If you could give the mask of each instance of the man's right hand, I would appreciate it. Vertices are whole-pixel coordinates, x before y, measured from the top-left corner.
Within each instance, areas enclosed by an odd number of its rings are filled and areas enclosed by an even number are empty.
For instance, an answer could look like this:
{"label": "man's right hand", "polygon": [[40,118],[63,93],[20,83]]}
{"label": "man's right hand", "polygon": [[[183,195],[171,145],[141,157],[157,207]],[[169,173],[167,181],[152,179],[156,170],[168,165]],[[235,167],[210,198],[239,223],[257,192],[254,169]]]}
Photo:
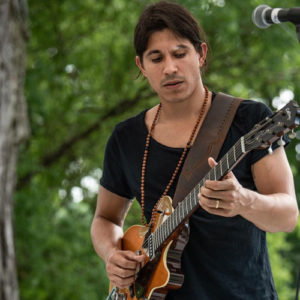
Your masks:
{"label": "man's right hand", "polygon": [[130,251],[115,250],[108,258],[106,262],[106,271],[110,281],[112,285],[121,288],[127,288],[134,282],[136,273],[137,271],[138,265],[144,261],[145,257],[144,255],[136,255],[134,252]]}

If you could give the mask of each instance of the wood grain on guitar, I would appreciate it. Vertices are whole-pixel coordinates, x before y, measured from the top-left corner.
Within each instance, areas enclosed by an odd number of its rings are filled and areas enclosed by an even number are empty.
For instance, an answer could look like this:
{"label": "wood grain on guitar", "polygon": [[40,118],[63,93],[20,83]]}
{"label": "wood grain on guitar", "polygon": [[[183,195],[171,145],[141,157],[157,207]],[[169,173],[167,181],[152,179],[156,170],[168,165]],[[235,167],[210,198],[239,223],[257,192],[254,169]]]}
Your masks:
{"label": "wood grain on guitar", "polygon": [[[185,246],[188,241],[189,231],[188,223],[182,225],[180,229],[174,233],[161,245],[161,249],[152,256],[148,249],[156,245],[148,245],[145,249],[145,239],[151,244],[150,234],[156,231],[157,229],[173,211],[172,200],[170,197],[166,196],[159,200],[158,209],[155,218],[155,224],[149,228],[149,227],[137,225],[130,227],[125,233],[122,242],[122,249],[145,254],[147,258],[137,275],[134,285],[130,288],[126,289],[115,289],[115,297],[113,294],[110,299],[126,299],[130,300],[145,299],[164,299],[168,291],[172,289],[176,289],[180,288],[183,282],[184,276],[181,271],[181,255]],[[112,293],[112,286],[110,288]]]}

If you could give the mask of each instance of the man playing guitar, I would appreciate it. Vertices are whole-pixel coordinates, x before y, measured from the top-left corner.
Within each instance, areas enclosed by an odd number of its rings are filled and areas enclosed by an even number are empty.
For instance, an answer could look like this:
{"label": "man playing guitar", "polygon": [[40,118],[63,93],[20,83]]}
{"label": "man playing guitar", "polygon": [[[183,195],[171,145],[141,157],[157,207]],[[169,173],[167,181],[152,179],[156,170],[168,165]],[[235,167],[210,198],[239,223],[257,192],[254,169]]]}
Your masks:
{"label": "man playing guitar", "polygon": [[[134,283],[137,269],[146,259],[146,253],[139,254],[122,248],[123,224],[133,198],[137,199],[141,205],[144,217],[150,223],[153,208],[162,195],[173,196],[183,163],[192,144],[205,119],[216,94],[210,91],[203,85],[202,78],[208,50],[205,34],[193,16],[183,7],[174,3],[163,1],[146,7],[141,15],[135,30],[134,42],[136,53],[136,63],[140,71],[157,95],[159,101],[157,105],[117,125],[108,142],[106,148],[103,172],[96,210],[91,229],[92,240],[97,254],[105,261],[107,274],[112,285],[121,288],[128,288]],[[183,284],[179,289],[169,290],[165,299],[197,299],[201,300],[228,299],[278,299],[271,272],[266,241],[266,232],[290,232],[296,227],[298,212],[292,174],[283,147],[274,143],[272,156],[266,149],[252,151],[230,172],[221,180],[207,180],[201,188],[198,198],[200,206],[190,219],[190,236],[181,258],[181,265],[184,276]],[[237,140],[271,112],[264,104],[249,100],[243,100],[240,104],[219,155],[221,158]],[[209,166],[214,167],[216,162],[209,157]]]}

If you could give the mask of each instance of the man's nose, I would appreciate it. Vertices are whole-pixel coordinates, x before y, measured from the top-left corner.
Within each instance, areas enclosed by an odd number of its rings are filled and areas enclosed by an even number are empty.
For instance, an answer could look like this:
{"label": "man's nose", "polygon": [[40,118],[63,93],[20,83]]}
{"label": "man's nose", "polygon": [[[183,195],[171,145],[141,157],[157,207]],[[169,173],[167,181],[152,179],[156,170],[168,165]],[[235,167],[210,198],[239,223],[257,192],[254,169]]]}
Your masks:
{"label": "man's nose", "polygon": [[164,73],[167,75],[169,75],[177,73],[178,70],[176,62],[174,58],[170,57],[166,57],[165,59],[164,66]]}

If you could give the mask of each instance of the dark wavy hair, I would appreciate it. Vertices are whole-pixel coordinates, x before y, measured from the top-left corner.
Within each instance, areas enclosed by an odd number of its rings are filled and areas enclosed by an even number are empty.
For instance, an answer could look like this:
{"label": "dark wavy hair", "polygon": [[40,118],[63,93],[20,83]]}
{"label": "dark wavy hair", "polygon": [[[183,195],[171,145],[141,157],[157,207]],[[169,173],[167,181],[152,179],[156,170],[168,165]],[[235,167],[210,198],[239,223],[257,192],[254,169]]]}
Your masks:
{"label": "dark wavy hair", "polygon": [[152,4],[145,8],[140,17],[136,26],[134,36],[134,45],[136,53],[140,58],[141,62],[143,61],[143,54],[147,47],[148,41],[152,33],[165,29],[169,29],[180,37],[188,39],[193,45],[197,52],[201,53],[201,43],[206,42],[207,44],[206,34],[192,14],[182,6],[176,3],[165,1],[160,1],[159,3]]}

